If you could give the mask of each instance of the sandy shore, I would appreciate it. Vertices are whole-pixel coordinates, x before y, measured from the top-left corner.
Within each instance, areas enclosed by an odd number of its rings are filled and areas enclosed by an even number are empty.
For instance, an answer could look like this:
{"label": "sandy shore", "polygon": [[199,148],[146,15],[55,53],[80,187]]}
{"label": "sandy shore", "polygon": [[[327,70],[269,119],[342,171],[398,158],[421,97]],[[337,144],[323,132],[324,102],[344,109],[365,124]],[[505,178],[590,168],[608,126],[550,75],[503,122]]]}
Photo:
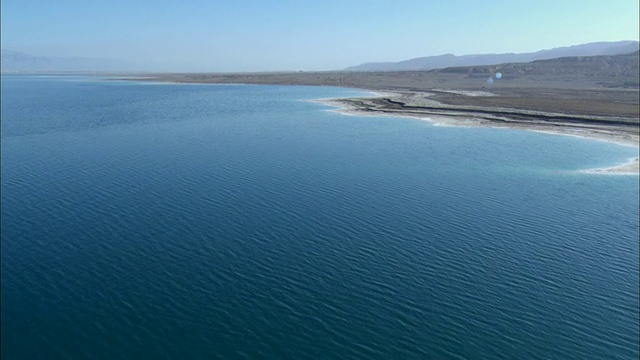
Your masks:
{"label": "sandy shore", "polygon": [[[639,148],[640,139],[636,127],[625,124],[622,118],[622,124],[616,124],[616,117],[605,118],[596,116],[573,116],[548,112],[524,111],[513,109],[486,109],[475,107],[451,107],[429,98],[430,94],[420,93],[421,100],[415,101],[416,94],[408,92],[397,93],[370,91],[373,96],[358,98],[340,98],[318,99],[312,101],[338,108],[333,111],[349,115],[406,117],[428,121],[437,125],[452,126],[506,128],[585,138]],[[596,174],[640,174],[639,159],[635,158],[624,164],[605,168],[583,170],[582,172]],[[495,94],[484,92],[450,91],[458,95],[471,96],[496,96]],[[505,117],[501,115],[510,113],[517,116]]]}
{"label": "sandy shore", "polygon": [[603,174],[626,175],[636,175],[640,174],[639,158],[635,158],[624,164],[612,167],[604,168],[600,168],[584,170],[582,172],[586,173],[595,174]]}
{"label": "sandy shore", "polygon": [[[534,131],[606,141],[638,148],[640,128],[640,99],[638,87],[625,88],[619,85],[628,83],[628,77],[598,76],[568,72],[561,75],[541,73],[513,73],[490,86],[486,84],[484,75],[480,77],[473,74],[439,71],[408,71],[404,72],[327,72],[216,74],[147,74],[137,80],[144,81],[197,84],[247,84],[332,86],[352,88],[374,93],[371,97],[322,99],[316,101],[338,108],[334,110],[346,114],[404,117],[416,118],[447,126],[483,126]],[[638,173],[638,161],[634,158],[630,163],[610,168],[586,170],[590,173],[606,174]],[[136,80],[128,77],[122,80]]]}

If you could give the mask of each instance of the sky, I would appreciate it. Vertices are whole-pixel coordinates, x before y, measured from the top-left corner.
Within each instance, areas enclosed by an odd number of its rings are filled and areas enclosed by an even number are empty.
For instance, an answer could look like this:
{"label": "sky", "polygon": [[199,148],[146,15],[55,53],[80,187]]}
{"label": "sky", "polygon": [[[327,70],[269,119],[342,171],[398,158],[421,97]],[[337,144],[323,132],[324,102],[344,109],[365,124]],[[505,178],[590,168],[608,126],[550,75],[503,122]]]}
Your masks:
{"label": "sky", "polygon": [[488,53],[528,52],[599,41],[639,40],[638,0],[525,0],[494,1],[460,0],[317,0],[237,0],[217,1],[111,0],[107,1],[67,0],[1,0],[1,48],[47,56],[72,56],[119,59],[136,63],[151,71],[209,71],[214,72],[308,70],[334,70],[373,61],[398,61],[418,57],[451,53],[457,55]]}

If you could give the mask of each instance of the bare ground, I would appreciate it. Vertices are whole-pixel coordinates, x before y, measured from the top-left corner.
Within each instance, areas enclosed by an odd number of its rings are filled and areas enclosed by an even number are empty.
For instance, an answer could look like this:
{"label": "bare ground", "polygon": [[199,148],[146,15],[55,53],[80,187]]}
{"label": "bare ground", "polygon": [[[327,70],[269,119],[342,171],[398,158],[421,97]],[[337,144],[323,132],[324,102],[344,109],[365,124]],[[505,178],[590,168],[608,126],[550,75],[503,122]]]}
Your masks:
{"label": "bare ground", "polygon": [[[548,76],[540,73],[507,75],[491,84],[487,83],[486,71],[469,71],[462,73],[451,71],[359,72],[244,73],[240,74],[146,74],[140,80],[185,83],[296,85],[331,86],[358,88],[379,92],[379,96],[371,97],[325,100],[330,104],[342,107],[345,111],[364,114],[453,119],[463,125],[518,128],[527,130],[544,131],[580,136],[615,142],[637,147],[640,131],[639,88],[624,84],[637,84],[636,76],[630,80],[628,74],[624,77],[570,74]],[[633,168],[637,173],[637,161]],[[604,169],[608,173],[616,170]]]}

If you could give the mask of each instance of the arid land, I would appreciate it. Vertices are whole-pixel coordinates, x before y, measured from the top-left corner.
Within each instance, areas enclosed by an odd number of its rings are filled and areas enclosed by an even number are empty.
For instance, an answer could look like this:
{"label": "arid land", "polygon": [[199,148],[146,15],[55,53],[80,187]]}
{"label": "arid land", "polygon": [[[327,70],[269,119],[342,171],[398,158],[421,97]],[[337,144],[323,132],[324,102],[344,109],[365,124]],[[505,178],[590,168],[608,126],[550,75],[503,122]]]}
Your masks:
{"label": "arid land", "polygon": [[[144,80],[180,83],[303,85],[347,87],[373,91],[375,95],[369,97],[319,100],[325,103],[339,107],[341,112],[374,115],[383,115],[419,118],[452,125],[504,127],[564,134],[614,142],[638,148],[640,129],[640,108],[638,80],[638,57],[636,53],[623,57],[604,57],[566,58],[518,64],[454,68],[430,71],[378,72],[301,72],[279,73],[199,74],[145,74]],[[639,173],[638,161],[635,159],[622,167],[593,170],[599,173]],[[486,79],[497,72],[501,72],[502,77],[489,84]]]}

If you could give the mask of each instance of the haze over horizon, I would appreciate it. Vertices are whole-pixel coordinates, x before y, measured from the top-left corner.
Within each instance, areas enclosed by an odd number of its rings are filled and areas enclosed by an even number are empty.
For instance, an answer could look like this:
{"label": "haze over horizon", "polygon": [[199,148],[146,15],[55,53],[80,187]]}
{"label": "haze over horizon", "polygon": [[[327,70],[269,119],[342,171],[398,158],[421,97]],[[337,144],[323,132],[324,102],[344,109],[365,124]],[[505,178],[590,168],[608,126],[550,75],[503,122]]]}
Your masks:
{"label": "haze over horizon", "polygon": [[115,59],[134,62],[151,71],[210,71],[215,72],[301,70],[336,70],[366,62],[406,60],[412,58],[452,53],[458,55],[492,53],[520,53],[600,41],[638,40],[638,1],[624,0],[607,3],[592,0],[544,1],[533,3],[525,1],[479,3],[467,0],[442,3],[409,0],[401,1],[340,2],[333,0],[310,5],[292,1],[280,1],[267,4],[254,0],[229,3],[217,1],[161,2],[142,1],[130,3],[119,0],[97,3],[74,1],[58,2],[4,0],[2,4],[2,48],[45,56],[73,56]]}

